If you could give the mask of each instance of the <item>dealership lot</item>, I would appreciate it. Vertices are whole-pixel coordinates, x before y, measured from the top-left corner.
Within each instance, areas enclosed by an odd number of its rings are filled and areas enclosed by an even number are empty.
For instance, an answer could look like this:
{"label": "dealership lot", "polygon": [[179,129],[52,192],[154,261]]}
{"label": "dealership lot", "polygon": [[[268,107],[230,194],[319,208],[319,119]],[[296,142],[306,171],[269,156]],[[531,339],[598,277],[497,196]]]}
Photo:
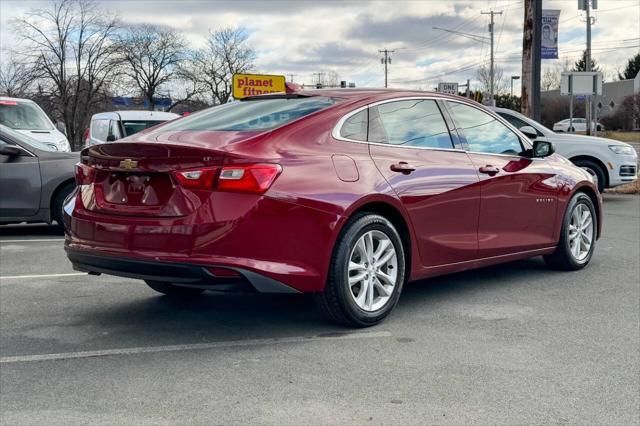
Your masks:
{"label": "dealership lot", "polygon": [[66,259],[61,236],[48,226],[3,227],[0,245],[0,403],[2,424],[75,423],[355,423],[423,424],[428,423],[637,423],[640,419],[640,352],[640,196],[605,194],[605,229],[590,266],[575,273],[550,272],[539,258],[420,282],[407,287],[393,316],[377,327],[357,331],[329,325],[317,313],[309,296],[239,295],[206,294],[195,301],[172,301],[153,292],[143,282],[106,276],[96,277],[75,273]]}

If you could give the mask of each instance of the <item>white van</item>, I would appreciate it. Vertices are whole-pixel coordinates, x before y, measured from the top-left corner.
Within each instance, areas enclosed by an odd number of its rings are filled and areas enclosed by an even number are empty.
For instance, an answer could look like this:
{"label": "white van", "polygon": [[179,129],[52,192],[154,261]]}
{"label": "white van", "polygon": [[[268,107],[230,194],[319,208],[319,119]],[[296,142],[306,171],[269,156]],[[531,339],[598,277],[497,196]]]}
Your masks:
{"label": "white van", "polygon": [[97,113],[92,116],[90,126],[85,135],[85,147],[117,140],[131,135],[140,131],[164,122],[172,120],[182,116],[174,113],[167,112],[135,110],[130,111],[120,111]]}
{"label": "white van", "polygon": [[0,97],[0,124],[8,127],[18,132],[26,135],[58,151],[67,152],[71,150],[66,135],[57,128],[41,108],[33,101],[26,99],[6,97]]}

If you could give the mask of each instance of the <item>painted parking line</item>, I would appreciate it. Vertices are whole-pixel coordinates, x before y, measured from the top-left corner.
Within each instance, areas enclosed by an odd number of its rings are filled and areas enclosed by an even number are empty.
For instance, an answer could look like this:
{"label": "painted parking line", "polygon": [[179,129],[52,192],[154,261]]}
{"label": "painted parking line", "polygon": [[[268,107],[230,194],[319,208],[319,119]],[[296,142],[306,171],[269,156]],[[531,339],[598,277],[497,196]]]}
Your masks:
{"label": "painted parking line", "polygon": [[192,344],[140,347],[87,351],[30,355],[0,357],[0,364],[21,363],[89,358],[97,357],[127,355],[200,350],[268,345],[345,340],[380,338],[390,337],[391,333],[386,331],[379,332],[364,332],[323,335],[276,338],[242,340]]}
{"label": "painted parking line", "polygon": [[65,273],[51,274],[29,275],[3,276],[0,276],[0,280],[8,280],[31,279],[45,278],[66,277],[87,275],[87,273],[77,272],[79,273]]}
{"label": "painted parking line", "polygon": [[56,239],[28,239],[6,240],[0,239],[0,244],[7,243],[15,244],[15,243],[36,242],[64,242],[64,238],[58,238]]}

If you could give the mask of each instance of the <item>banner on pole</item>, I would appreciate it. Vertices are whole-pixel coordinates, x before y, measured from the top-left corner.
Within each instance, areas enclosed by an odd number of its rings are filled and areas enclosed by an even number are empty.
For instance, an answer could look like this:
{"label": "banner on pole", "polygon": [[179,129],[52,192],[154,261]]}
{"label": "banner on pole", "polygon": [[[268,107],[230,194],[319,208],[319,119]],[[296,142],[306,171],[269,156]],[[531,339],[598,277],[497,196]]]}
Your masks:
{"label": "banner on pole", "polygon": [[558,29],[560,10],[543,10],[542,16],[541,39],[541,59],[558,59]]}

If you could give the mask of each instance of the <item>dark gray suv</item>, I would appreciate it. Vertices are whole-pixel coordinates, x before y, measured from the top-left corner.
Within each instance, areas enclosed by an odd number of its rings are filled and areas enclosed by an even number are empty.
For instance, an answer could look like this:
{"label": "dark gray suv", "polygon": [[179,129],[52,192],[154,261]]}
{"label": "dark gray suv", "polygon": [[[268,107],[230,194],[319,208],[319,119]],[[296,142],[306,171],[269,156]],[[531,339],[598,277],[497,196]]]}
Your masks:
{"label": "dark gray suv", "polygon": [[56,147],[42,143],[0,124],[0,223],[41,222],[50,223],[55,220],[62,227],[62,211],[64,199],[75,189],[74,172],[74,166],[79,160],[79,153],[58,152]]}

